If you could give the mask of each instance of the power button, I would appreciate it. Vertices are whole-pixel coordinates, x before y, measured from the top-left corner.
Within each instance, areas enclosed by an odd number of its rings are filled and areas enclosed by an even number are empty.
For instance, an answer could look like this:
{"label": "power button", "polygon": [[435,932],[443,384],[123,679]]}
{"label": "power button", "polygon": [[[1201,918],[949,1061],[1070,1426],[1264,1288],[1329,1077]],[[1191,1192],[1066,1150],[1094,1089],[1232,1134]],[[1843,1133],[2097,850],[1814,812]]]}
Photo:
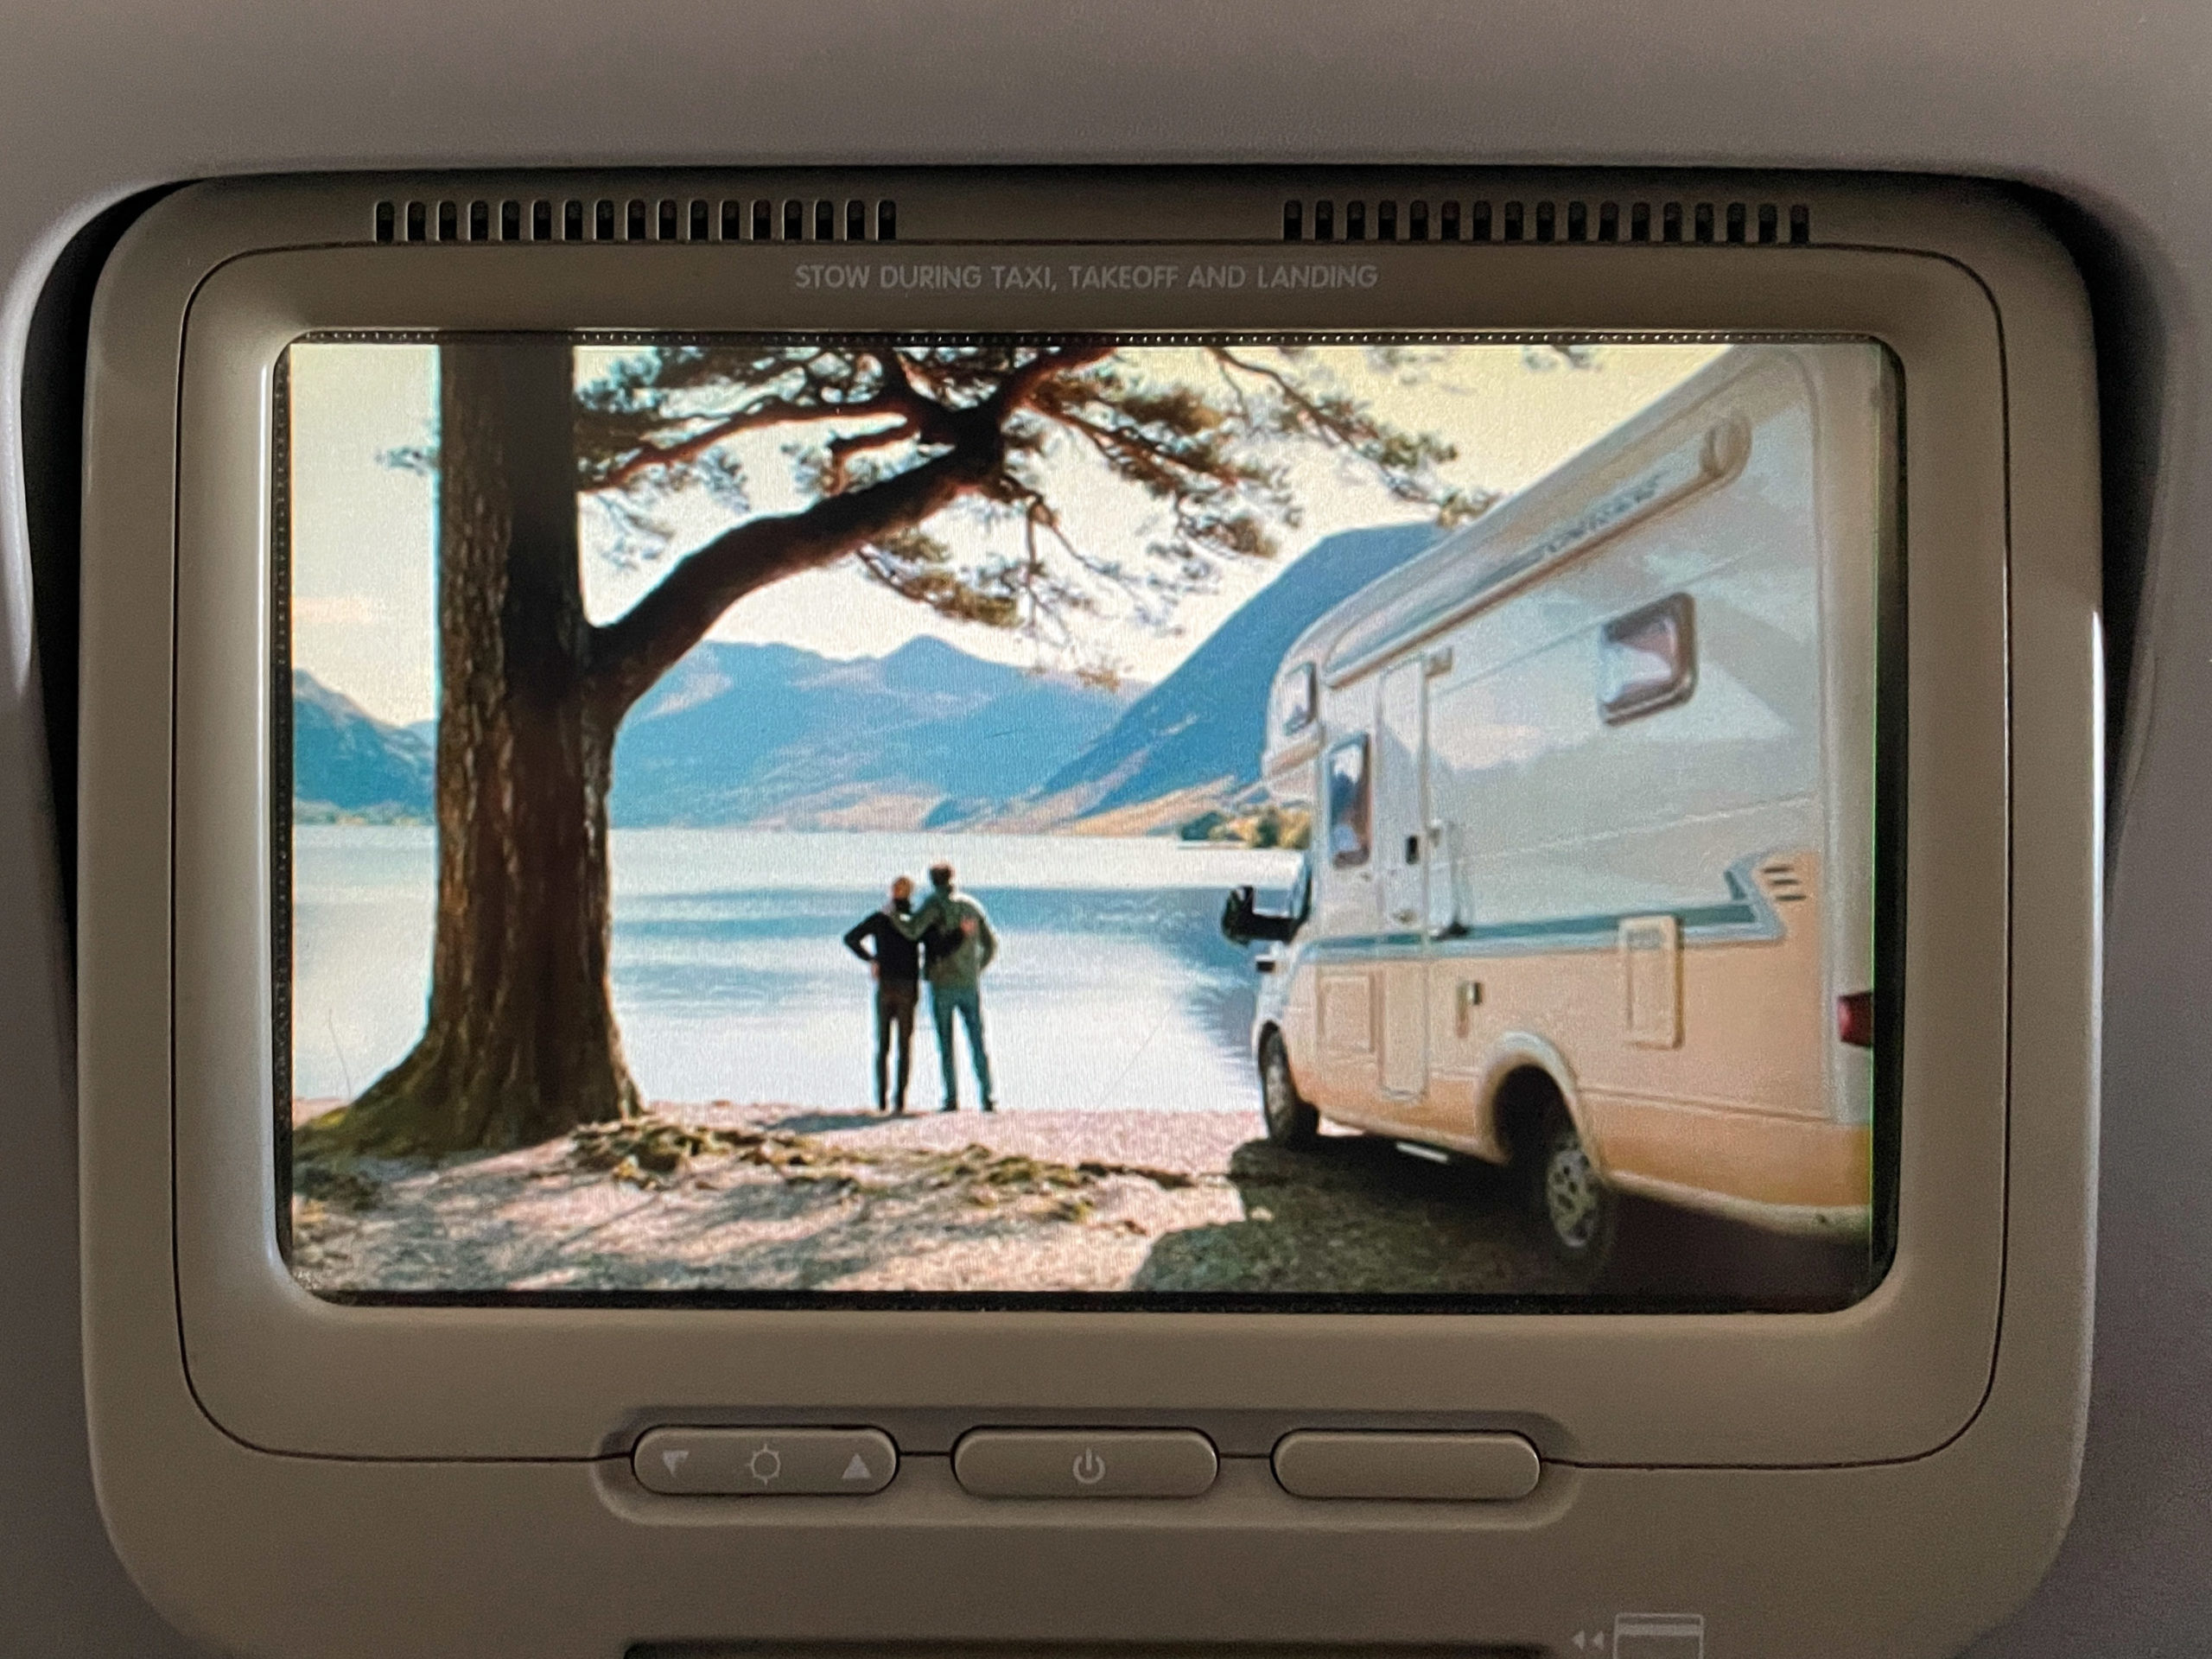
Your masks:
{"label": "power button", "polygon": [[1020,1430],[980,1429],[963,1436],[953,1451],[953,1472],[959,1484],[973,1496],[1000,1498],[1097,1497],[1190,1497],[1202,1495],[1212,1486],[1218,1469],[1215,1449],[1207,1437],[1191,1430]]}

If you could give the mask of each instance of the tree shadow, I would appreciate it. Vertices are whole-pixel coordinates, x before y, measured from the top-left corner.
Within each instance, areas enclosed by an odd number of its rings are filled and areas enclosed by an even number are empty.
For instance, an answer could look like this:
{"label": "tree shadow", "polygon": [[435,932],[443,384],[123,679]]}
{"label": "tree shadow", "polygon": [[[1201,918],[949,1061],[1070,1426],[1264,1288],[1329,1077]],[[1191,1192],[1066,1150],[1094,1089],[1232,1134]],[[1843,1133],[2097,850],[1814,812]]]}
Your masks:
{"label": "tree shadow", "polygon": [[[519,1167],[512,1160],[471,1159],[388,1168],[373,1205],[353,1211],[327,1202],[315,1224],[302,1228],[304,1277],[316,1288],[390,1291],[579,1290],[1046,1289],[1116,1287],[1141,1245],[1117,1211],[1130,1196],[1166,1192],[1140,1173],[1077,1171],[1019,1157],[975,1156],[980,1149],[899,1149],[881,1160],[820,1145],[778,1163],[727,1154],[699,1157],[681,1173],[641,1184],[565,1163]],[[1106,1259],[1119,1261],[1108,1282],[1096,1281]]]}

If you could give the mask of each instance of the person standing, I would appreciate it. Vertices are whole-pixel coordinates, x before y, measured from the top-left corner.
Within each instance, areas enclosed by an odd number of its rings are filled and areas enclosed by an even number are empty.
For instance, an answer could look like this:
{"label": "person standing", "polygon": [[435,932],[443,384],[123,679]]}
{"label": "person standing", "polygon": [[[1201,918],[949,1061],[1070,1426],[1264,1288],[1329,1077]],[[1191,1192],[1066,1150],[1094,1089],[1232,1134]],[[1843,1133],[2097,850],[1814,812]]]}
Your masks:
{"label": "person standing", "polygon": [[[888,903],[864,918],[843,936],[844,945],[869,965],[875,982],[875,1026],[874,1077],[876,1110],[904,1114],[910,1072],[912,1045],[919,995],[920,944],[903,931],[899,923],[911,912],[913,882],[902,874],[892,882]],[[896,1039],[896,1094],[888,1089],[889,1064],[894,1033]]]}
{"label": "person standing", "polygon": [[953,868],[941,862],[930,868],[932,893],[911,916],[892,918],[893,925],[909,940],[929,940],[931,949],[926,972],[941,1065],[944,1112],[958,1110],[953,1021],[957,1014],[966,1029],[969,1054],[985,1113],[995,1110],[995,1096],[984,1038],[979,980],[997,953],[998,941],[982,905],[955,886]]}

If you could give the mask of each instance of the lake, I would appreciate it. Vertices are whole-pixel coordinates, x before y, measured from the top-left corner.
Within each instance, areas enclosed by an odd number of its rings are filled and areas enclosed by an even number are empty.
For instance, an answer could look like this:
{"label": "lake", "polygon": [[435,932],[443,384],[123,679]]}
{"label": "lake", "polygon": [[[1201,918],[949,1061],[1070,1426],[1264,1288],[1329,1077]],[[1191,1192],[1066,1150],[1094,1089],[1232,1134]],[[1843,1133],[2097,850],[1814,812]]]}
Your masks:
{"label": "lake", "polygon": [[[1256,977],[1243,952],[1221,938],[1217,920],[1227,889],[1248,883],[1279,898],[1290,886],[1300,855],[1160,839],[929,834],[801,834],[734,830],[613,830],[613,994],[631,1067],[647,1098],[683,1103],[723,1099],[834,1109],[872,1106],[872,981],[840,942],[846,929],[883,902],[890,877],[905,872],[926,891],[926,866],[947,859],[991,915],[1001,952],[983,982],[987,1035],[1002,1109],[1258,1109],[1249,1039]],[[422,1030],[435,902],[433,833],[429,828],[301,825],[295,830],[294,1095],[349,1099],[404,1053]],[[925,1001],[918,1025],[910,1109],[938,1104],[936,1051]],[[960,1069],[963,1105],[976,1104],[963,1039]]]}

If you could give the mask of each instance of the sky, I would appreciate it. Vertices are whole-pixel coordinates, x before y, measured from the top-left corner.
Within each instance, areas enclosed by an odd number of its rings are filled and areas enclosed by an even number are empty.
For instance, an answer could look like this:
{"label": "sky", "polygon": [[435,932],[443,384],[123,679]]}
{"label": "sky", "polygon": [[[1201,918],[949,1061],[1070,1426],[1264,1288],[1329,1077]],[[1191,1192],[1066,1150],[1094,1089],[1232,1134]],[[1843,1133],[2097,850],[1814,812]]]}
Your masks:
{"label": "sky", "polygon": [[[435,348],[427,345],[349,341],[297,345],[291,349],[293,663],[381,719],[404,724],[430,719],[435,710],[435,480],[389,458],[430,440],[436,395]],[[1419,513],[1389,497],[1361,464],[1306,444],[1283,448],[1301,522],[1275,530],[1281,556],[1225,566],[1211,590],[1183,598],[1167,630],[1145,625],[1123,606],[1084,620],[1076,648],[1047,648],[1013,632],[949,621],[872,583],[848,563],[789,578],[741,600],[711,632],[716,640],[789,643],[838,659],[881,656],[925,633],[991,660],[1056,667],[1109,662],[1135,681],[1155,683],[1306,548],[1340,529],[1407,521]],[[1377,371],[1358,347],[1323,348],[1319,370],[1400,427],[1441,435],[1459,454],[1439,474],[1448,484],[1510,493],[1530,482],[1669,390],[1718,353],[1712,345],[1615,345],[1595,347],[1586,367],[1514,343],[1459,346],[1410,375]],[[1046,454],[1045,477],[1070,536],[1087,550],[1119,554],[1137,563],[1161,519],[1153,502],[1115,481],[1071,442]],[[644,564],[611,557],[614,540],[601,514],[587,503],[581,518],[587,608],[594,621],[610,621],[661,577],[673,560],[734,521],[702,493],[676,505],[667,552]],[[761,434],[741,450],[753,512],[787,511],[803,503],[781,433]],[[1168,349],[1146,364],[1161,379],[1206,373],[1192,353]],[[605,357],[579,353],[579,379],[596,375]],[[961,521],[944,530],[978,546],[982,532]]]}

